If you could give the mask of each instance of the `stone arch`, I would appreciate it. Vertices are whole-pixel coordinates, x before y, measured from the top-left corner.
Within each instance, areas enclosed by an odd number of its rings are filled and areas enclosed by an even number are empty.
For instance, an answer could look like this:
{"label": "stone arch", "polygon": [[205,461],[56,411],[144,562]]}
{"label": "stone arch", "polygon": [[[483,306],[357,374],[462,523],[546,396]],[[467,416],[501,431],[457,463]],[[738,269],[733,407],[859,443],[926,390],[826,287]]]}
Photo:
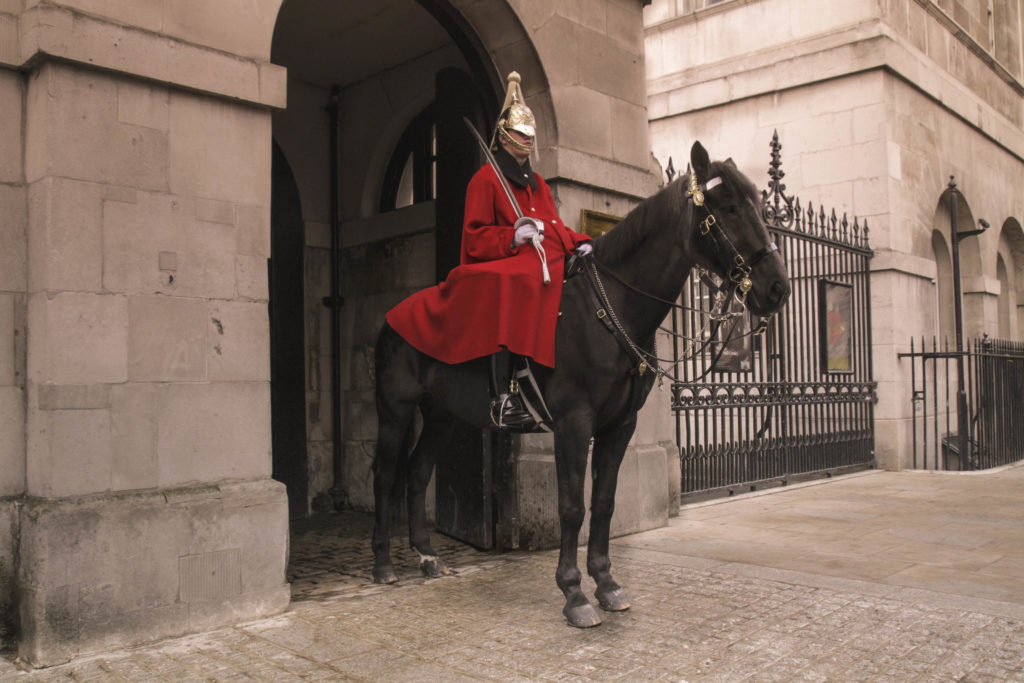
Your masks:
{"label": "stone arch", "polygon": [[[979,238],[967,237],[959,240],[957,246],[959,264],[963,322],[963,334],[965,338],[980,335],[984,330],[984,303],[985,291],[975,291],[983,283],[984,267]],[[938,303],[940,330],[943,326],[941,321],[954,319],[954,296],[955,278],[953,273],[952,214],[951,207],[955,198],[957,230],[961,232],[976,229],[977,223],[970,206],[962,192],[952,187],[947,187],[938,200],[933,218],[933,231],[942,235],[948,248],[951,259],[951,273],[949,294],[940,297]],[[950,336],[955,344],[954,331],[950,325]]]}
{"label": "stone arch", "polygon": [[[997,276],[1001,285],[999,296],[999,335],[1009,339],[1019,340],[1024,338],[1024,229],[1016,218],[1010,217],[1004,221],[1000,231],[997,253]],[[1001,263],[1002,271],[998,270]]]}

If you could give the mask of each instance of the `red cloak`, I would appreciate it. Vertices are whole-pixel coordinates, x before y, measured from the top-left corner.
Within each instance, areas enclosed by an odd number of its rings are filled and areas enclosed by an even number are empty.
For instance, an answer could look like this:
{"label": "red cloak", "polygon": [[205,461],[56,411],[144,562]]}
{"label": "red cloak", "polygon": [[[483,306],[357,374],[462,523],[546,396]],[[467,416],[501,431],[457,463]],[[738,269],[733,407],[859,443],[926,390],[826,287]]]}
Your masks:
{"label": "red cloak", "polygon": [[461,265],[453,269],[443,282],[411,295],[388,312],[387,321],[407,342],[427,355],[450,365],[493,354],[506,347],[515,354],[528,356],[542,365],[554,367],[555,332],[561,295],[564,258],[581,243],[591,239],[566,226],[559,220],[550,187],[535,173],[536,188],[509,183],[524,215],[542,220],[545,225],[544,247],[552,280],[544,285],[540,258],[531,243],[513,248],[514,224],[518,217],[501,188],[494,169],[485,165],[471,179],[467,191],[461,249]]}

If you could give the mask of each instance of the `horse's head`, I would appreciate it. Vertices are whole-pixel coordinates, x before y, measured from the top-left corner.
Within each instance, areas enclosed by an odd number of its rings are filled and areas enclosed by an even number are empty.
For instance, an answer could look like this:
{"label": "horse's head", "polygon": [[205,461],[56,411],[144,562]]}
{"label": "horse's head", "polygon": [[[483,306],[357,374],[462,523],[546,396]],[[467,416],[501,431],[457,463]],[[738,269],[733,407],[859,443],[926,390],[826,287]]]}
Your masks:
{"label": "horse's head", "polygon": [[741,173],[731,159],[721,162],[711,162],[708,153],[698,141],[691,148],[691,170],[688,196],[693,205],[696,228],[693,232],[694,256],[697,263],[735,285],[740,295],[744,297],[748,308],[756,315],[768,316],[778,311],[788,299],[791,289],[786,267],[762,219],[760,196],[752,182]]}

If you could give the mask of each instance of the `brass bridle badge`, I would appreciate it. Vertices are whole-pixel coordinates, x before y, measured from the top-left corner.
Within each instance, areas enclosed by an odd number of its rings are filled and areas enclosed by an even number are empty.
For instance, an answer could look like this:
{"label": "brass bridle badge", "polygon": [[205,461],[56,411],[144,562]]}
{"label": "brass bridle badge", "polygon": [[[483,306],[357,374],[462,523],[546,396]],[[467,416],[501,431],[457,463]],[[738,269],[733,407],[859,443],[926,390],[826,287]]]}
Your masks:
{"label": "brass bridle badge", "polygon": [[698,180],[695,173],[691,173],[689,177],[689,189],[688,193],[696,206],[703,206],[704,202],[704,194],[700,189]]}

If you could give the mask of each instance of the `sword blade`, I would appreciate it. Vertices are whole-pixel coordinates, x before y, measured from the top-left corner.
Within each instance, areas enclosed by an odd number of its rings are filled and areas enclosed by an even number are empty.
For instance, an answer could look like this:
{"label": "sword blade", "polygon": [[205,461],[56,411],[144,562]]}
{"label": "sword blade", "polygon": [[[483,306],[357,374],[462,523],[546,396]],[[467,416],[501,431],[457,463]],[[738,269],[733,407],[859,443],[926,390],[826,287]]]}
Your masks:
{"label": "sword blade", "polygon": [[476,140],[484,154],[487,161],[494,171],[503,190],[515,213],[518,219],[524,215],[510,187],[506,178],[498,166],[496,161],[488,145],[481,136],[471,121],[467,118],[463,117],[464,122]]}

